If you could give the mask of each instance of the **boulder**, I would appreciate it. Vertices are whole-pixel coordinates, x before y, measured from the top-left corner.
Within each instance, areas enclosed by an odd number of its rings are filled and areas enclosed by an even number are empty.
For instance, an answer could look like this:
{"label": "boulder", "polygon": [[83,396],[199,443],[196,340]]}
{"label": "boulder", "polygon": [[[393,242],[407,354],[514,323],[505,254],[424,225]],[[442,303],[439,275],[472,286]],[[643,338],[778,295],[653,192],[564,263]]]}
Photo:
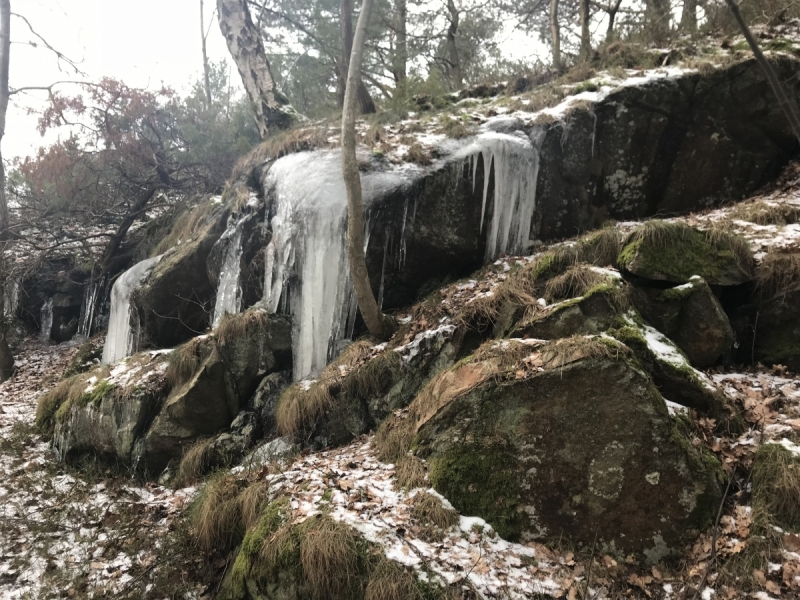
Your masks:
{"label": "boulder", "polygon": [[759,302],[757,310],[757,320],[754,320],[754,338],[752,346],[752,360],[769,365],[779,364],[787,367],[795,373],[800,373],[800,289],[786,292],[775,297]]}
{"label": "boulder", "polygon": [[618,259],[621,272],[642,283],[663,282],[678,284],[688,283],[693,276],[701,276],[709,285],[730,286],[739,285],[751,281],[753,277],[753,259],[746,242],[732,235],[718,235],[692,228],[682,223],[673,223],[658,221],[649,221],[633,232],[627,239]]}
{"label": "boulder", "polygon": [[209,279],[206,267],[206,262],[213,246],[224,230],[225,220],[223,214],[210,219],[209,224],[195,236],[168,250],[132,297],[132,305],[138,312],[141,325],[141,338],[140,347],[153,347],[164,348],[173,347],[205,331],[209,325],[209,311],[213,304],[216,293],[216,282]]}
{"label": "boulder", "polygon": [[596,338],[576,338],[531,348],[509,359],[501,353],[457,365],[432,381],[411,406],[415,453],[428,460],[431,483],[463,514],[477,515],[487,520],[504,538],[526,540],[563,538],[588,547],[596,542],[603,551],[641,553],[650,563],[681,550],[694,532],[711,524],[721,496],[721,468],[715,458],[693,447],[688,436],[670,416],[666,404],[645,372],[629,359],[624,347]]}
{"label": "boulder", "polygon": [[734,333],[728,318],[720,303],[710,288],[701,277],[692,277],[689,282],[683,285],[663,290],[655,288],[634,287],[631,296],[634,305],[645,320],[675,343],[684,353],[695,368],[706,368],[715,364],[725,355],[731,351],[734,343]]}

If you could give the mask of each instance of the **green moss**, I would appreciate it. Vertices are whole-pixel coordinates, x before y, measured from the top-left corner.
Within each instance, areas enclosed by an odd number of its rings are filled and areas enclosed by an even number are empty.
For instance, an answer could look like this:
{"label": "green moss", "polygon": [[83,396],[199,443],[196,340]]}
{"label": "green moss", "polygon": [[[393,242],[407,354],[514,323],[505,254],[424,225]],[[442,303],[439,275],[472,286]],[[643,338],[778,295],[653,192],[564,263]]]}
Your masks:
{"label": "green moss", "polygon": [[433,487],[450,501],[462,514],[477,515],[489,522],[501,537],[511,540],[517,539],[524,520],[518,509],[520,471],[515,452],[509,444],[493,442],[485,444],[466,444],[455,446],[442,455],[431,459],[429,465],[429,475]]}
{"label": "green moss", "polygon": [[659,300],[668,302],[677,301],[681,301],[687,298],[693,294],[695,290],[694,286],[689,287],[677,286],[665,290],[659,294]]}
{"label": "green moss", "polygon": [[570,95],[576,95],[585,92],[595,92],[600,89],[598,84],[591,81],[586,81],[577,85],[569,91]]}
{"label": "green moss", "polygon": [[84,406],[90,404],[99,404],[104,399],[108,397],[113,393],[117,386],[106,379],[103,379],[95,384],[90,393],[84,393],[80,400],[80,404]]}
{"label": "green moss", "polygon": [[80,346],[78,351],[69,364],[64,374],[65,378],[88,371],[93,366],[92,361],[98,359],[102,356],[102,347],[96,347],[91,340],[88,340]]}

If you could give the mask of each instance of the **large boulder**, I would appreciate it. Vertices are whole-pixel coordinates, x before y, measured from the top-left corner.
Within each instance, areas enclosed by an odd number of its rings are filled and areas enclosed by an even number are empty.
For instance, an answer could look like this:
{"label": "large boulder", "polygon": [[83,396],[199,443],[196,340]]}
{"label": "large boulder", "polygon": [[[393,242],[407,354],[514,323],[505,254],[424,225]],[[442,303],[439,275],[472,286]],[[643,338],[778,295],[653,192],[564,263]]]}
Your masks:
{"label": "large boulder", "polygon": [[590,547],[595,542],[610,551],[642,553],[651,563],[682,549],[690,534],[711,524],[721,495],[721,468],[715,459],[695,448],[670,415],[662,397],[623,346],[597,338],[574,338],[539,346],[494,346],[500,351],[479,353],[481,359],[459,364],[432,381],[410,406],[414,453],[428,460],[431,482],[461,513],[483,516],[502,536],[514,539],[567,539]]}
{"label": "large boulder", "polygon": [[656,288],[634,288],[631,297],[634,305],[645,320],[673,341],[685,354],[693,366],[699,368],[706,368],[715,364],[725,355],[731,351],[734,343],[734,333],[728,318],[720,303],[710,288],[703,279],[698,276],[692,278],[686,284],[664,290]]}

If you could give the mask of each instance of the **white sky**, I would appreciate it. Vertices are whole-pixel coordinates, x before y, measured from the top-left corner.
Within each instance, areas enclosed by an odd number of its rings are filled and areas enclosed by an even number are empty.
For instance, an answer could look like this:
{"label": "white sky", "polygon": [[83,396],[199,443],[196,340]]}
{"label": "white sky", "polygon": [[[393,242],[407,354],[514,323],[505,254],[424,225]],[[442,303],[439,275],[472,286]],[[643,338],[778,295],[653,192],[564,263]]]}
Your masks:
{"label": "white sky", "polygon": [[[104,76],[117,78],[134,87],[159,88],[163,83],[184,94],[192,82],[198,79],[202,70],[199,0],[11,0],[12,11],[25,16],[37,32],[55,48],[79,64],[88,77],[83,78],[66,69],[59,71],[57,58],[49,51],[20,43],[33,39],[23,21],[12,16],[10,82],[12,88],[47,85],[62,79],[81,79],[96,80]],[[7,118],[7,128],[2,147],[4,158],[28,155],[52,140],[49,136],[43,140],[36,130],[36,115],[28,115],[28,109],[42,106],[47,92],[31,92],[13,95]],[[216,0],[205,0],[206,27],[211,26],[208,42],[209,59],[215,62],[229,57],[215,17],[211,22]],[[75,91],[75,86],[64,86],[57,88],[63,92]],[[238,74],[234,68],[232,72],[232,83],[238,83]]]}

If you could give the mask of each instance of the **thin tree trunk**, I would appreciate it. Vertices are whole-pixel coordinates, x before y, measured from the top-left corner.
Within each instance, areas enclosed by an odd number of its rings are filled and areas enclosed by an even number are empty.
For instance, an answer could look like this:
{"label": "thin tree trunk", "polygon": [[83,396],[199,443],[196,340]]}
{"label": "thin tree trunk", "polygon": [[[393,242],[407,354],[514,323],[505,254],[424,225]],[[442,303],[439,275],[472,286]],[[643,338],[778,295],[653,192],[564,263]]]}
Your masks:
{"label": "thin tree trunk", "polygon": [[[345,90],[347,83],[348,67],[353,44],[353,25],[352,21],[353,5],[353,0],[341,0],[340,7],[341,40],[342,50],[340,58],[340,64],[338,80],[338,100],[341,108],[344,103]],[[376,112],[376,107],[366,86],[360,78],[358,84],[358,103],[360,114],[371,114]]]}
{"label": "thin tree trunk", "polygon": [[684,0],[683,3],[680,25],[682,31],[690,33],[696,33],[697,29],[697,0]]}
{"label": "thin tree trunk", "polygon": [[774,70],[764,55],[743,18],[739,10],[737,3],[733,0],[726,0],[727,3],[754,54],[756,59],[768,80],[777,99],[789,122],[795,136],[800,143],[800,119],[794,107],[785,92]]}
{"label": "thin tree trunk", "polygon": [[614,29],[615,19],[618,12],[621,6],[621,0],[616,0],[615,4],[607,10],[608,18],[609,18],[606,36],[606,43],[613,41],[614,35]]}
{"label": "thin tree trunk", "polygon": [[579,8],[580,8],[581,35],[580,42],[579,56],[581,60],[585,61],[590,58],[591,50],[590,14],[590,0],[580,0]]}
{"label": "thin tree trunk", "polygon": [[458,10],[453,0],[447,0],[447,7],[449,15],[449,24],[446,35],[446,42],[448,54],[448,60],[450,64],[451,72],[451,83],[454,90],[460,90],[463,86],[463,79],[460,60],[456,40],[460,18]]}
{"label": "thin tree trunk", "polygon": [[205,95],[206,103],[206,109],[210,109],[212,103],[210,80],[210,69],[207,52],[207,36],[204,23],[204,0],[200,0],[200,16],[201,38],[202,57],[203,61]]}
{"label": "thin tree trunk", "polygon": [[118,227],[115,233],[112,235],[106,248],[101,263],[101,273],[105,274],[110,271],[115,257],[130,228],[137,218],[141,215],[156,192],[157,188],[151,187],[142,194],[142,195],[129,210]]}
{"label": "thin tree trunk", "polygon": [[550,23],[552,50],[552,58],[553,68],[559,71],[562,69],[560,42],[560,26],[558,16],[559,0],[550,0]]}
{"label": "thin tree trunk", "polygon": [[401,83],[407,79],[407,63],[408,59],[407,38],[407,0],[395,0],[394,5],[394,22],[396,37],[396,42],[393,65],[393,75],[396,83]]}
{"label": "thin tree trunk", "polygon": [[[9,243],[9,226],[10,222],[6,190],[6,176],[3,162],[2,151],[0,150],[0,324],[0,381],[4,381],[12,375],[14,367],[14,360],[8,342],[8,322],[5,318],[5,294],[8,275],[6,256]],[[10,23],[11,15],[10,0],[0,0],[0,148],[5,133],[7,109],[10,95],[9,90],[10,40]]]}
{"label": "thin tree trunk", "polygon": [[669,36],[670,26],[670,8],[668,0],[647,0],[646,3],[649,23],[654,42],[657,44],[664,44]]}
{"label": "thin tree trunk", "polygon": [[228,48],[235,62],[252,105],[257,126],[261,137],[265,140],[272,128],[283,129],[288,128],[293,122],[295,113],[286,99],[277,89],[258,29],[254,26],[247,4],[247,0],[217,0],[218,18],[221,31],[226,40]]}
{"label": "thin tree trunk", "polygon": [[347,247],[351,278],[360,311],[370,333],[378,339],[387,339],[391,332],[390,319],[383,315],[377,303],[370,284],[365,258],[364,239],[364,212],[361,183],[356,154],[355,124],[358,86],[361,76],[361,69],[366,32],[374,0],[363,0],[362,6],[356,29],[350,58],[343,110],[341,135],[343,175],[348,197],[348,216]]}

